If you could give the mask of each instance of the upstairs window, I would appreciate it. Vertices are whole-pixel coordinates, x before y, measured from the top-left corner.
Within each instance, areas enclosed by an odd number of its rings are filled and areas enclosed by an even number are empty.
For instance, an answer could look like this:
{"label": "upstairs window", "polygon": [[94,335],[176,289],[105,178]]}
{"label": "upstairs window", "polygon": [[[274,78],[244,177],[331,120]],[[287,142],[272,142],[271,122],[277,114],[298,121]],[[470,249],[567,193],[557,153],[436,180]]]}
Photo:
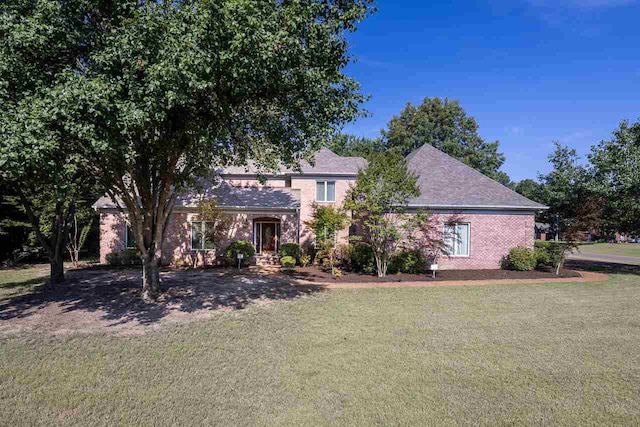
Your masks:
{"label": "upstairs window", "polygon": [[446,224],[444,231],[444,241],[448,255],[451,256],[469,256],[470,240],[470,224],[466,223],[459,223],[455,224]]}
{"label": "upstairs window", "polygon": [[206,250],[215,249],[214,238],[214,223],[205,221],[193,221],[191,224],[191,250]]}
{"label": "upstairs window", "polygon": [[321,202],[336,202],[335,181],[316,181],[316,201]]}

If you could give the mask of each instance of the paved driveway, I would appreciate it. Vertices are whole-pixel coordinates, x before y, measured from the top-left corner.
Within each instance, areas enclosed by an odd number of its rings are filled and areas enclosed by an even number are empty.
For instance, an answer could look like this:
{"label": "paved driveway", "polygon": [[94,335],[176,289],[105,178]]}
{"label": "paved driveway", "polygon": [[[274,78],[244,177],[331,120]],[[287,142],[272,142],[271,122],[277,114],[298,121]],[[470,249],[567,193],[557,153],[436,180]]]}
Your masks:
{"label": "paved driveway", "polygon": [[617,255],[604,254],[582,253],[576,252],[570,255],[569,255],[568,259],[580,260],[595,261],[623,264],[640,265],[640,257],[633,257]]}

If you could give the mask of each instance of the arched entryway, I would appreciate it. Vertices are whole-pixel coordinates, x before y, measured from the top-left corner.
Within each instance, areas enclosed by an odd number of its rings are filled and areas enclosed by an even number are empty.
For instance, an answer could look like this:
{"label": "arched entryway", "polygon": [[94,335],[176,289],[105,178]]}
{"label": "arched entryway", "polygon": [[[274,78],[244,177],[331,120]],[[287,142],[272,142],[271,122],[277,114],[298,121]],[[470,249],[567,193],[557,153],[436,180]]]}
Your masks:
{"label": "arched entryway", "polygon": [[279,248],[281,237],[281,223],[280,219],[267,217],[262,218],[255,218],[253,226],[254,246],[258,254],[276,254]]}

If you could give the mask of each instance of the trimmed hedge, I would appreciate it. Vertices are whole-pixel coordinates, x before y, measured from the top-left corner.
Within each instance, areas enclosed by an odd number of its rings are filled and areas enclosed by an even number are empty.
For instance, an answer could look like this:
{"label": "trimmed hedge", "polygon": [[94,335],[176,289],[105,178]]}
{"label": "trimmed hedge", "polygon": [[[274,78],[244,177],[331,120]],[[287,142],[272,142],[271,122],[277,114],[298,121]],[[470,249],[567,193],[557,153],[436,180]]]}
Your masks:
{"label": "trimmed hedge", "polygon": [[301,253],[300,245],[296,243],[285,243],[280,246],[278,253],[279,257],[292,257],[296,261],[300,259]]}
{"label": "trimmed hedge", "polygon": [[405,250],[393,255],[388,267],[388,273],[392,274],[399,273],[419,274],[426,273],[427,265],[427,261],[422,252],[415,250]]}
{"label": "trimmed hedge", "polygon": [[336,246],[334,254],[335,258],[337,264],[345,266],[350,266],[352,262],[352,257],[353,245],[347,244],[340,244]]}
{"label": "trimmed hedge", "polygon": [[280,263],[283,268],[291,268],[295,267],[296,263],[296,259],[291,256],[285,256],[280,259]]}
{"label": "trimmed hedge", "polygon": [[537,261],[533,250],[525,247],[519,246],[511,249],[506,259],[506,268],[508,269],[520,271],[529,271],[533,270],[536,266]]}
{"label": "trimmed hedge", "polygon": [[233,241],[226,249],[225,252],[225,257],[230,264],[233,265],[237,264],[237,253],[243,253],[244,257],[240,265],[248,265],[249,259],[255,255],[255,250],[253,246],[250,242],[243,240]]}
{"label": "trimmed hedge", "polygon": [[562,261],[563,254],[566,249],[567,244],[562,242],[548,241],[543,241],[539,240],[534,242],[534,248],[537,262],[537,266],[543,266],[554,267]]}
{"label": "trimmed hedge", "polygon": [[357,243],[352,245],[351,256],[351,263],[352,269],[356,271],[365,273],[370,274],[374,273],[376,269],[375,259],[371,247],[363,243]]}
{"label": "trimmed hedge", "polygon": [[106,260],[107,264],[114,266],[121,265],[141,265],[142,261],[140,257],[135,249],[126,249],[119,252],[110,253],[106,255]]}

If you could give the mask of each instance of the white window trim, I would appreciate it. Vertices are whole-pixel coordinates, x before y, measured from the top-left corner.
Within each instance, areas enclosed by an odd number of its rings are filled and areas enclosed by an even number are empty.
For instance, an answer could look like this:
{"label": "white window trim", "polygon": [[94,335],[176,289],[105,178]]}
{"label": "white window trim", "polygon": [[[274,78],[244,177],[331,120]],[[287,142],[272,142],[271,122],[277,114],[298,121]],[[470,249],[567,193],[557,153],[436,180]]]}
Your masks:
{"label": "white window trim", "polygon": [[[336,181],[323,180],[316,180],[315,195],[316,202],[325,203],[332,203],[336,202],[336,198],[337,188]],[[322,182],[324,189],[324,200],[318,200],[317,185]],[[334,185],[334,199],[332,200],[328,200],[328,183],[333,183]]]}
{"label": "white window trim", "polygon": [[125,249],[137,249],[137,246],[128,246],[129,236],[129,232],[130,224],[126,223],[128,224],[125,224],[125,236],[124,243]]}
{"label": "white window trim", "polygon": [[[457,222],[454,224],[444,224],[444,233],[446,236],[447,230],[447,226],[456,225],[467,225],[467,250],[468,248],[467,254],[463,255],[455,255],[455,245],[453,249],[454,254],[449,254],[448,257],[453,258],[469,258],[471,255],[471,222]],[[456,243],[454,240],[454,246]]]}
{"label": "white window trim", "polygon": [[[193,248],[193,224],[196,223],[208,223],[213,224],[213,222],[211,221],[210,221],[193,220],[189,222],[190,227],[189,230],[189,247],[191,251],[214,251],[217,249],[215,248],[208,249],[206,248]],[[204,233],[203,231],[203,235],[202,244],[204,245],[205,240],[204,239]],[[215,244],[215,239],[214,241],[214,246]],[[205,228],[206,230],[206,225]]]}

